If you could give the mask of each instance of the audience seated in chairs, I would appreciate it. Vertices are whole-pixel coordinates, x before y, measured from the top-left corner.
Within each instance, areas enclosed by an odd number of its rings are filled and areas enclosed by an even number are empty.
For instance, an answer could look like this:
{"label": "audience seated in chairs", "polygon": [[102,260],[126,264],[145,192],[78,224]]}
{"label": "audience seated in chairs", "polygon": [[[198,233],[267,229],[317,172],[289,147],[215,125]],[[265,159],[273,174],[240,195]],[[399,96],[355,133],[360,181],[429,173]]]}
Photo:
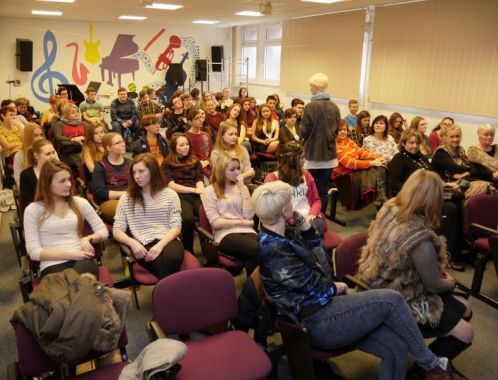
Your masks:
{"label": "audience seated in chairs", "polygon": [[94,201],[99,205],[103,220],[109,224],[113,223],[118,201],[122,195],[124,195],[128,186],[129,178],[128,180],[130,163],[128,159],[124,157],[126,151],[124,139],[118,132],[110,132],[103,137],[102,144],[104,148],[104,158],[96,164],[92,176],[92,190]]}
{"label": "audience seated in chairs", "polygon": [[[179,197],[175,191],[166,187],[165,181],[157,160],[148,152],[135,157],[130,165],[128,190],[119,200],[113,227],[113,236],[116,241],[129,246],[138,263],[160,279],[178,271],[183,261],[184,251],[183,245],[179,238],[181,231],[181,210]],[[129,229],[131,236],[126,233]]]}
{"label": "audience seated in chairs", "polygon": [[386,160],[377,154],[369,152],[361,148],[352,140],[347,137],[347,132],[348,128],[343,119],[340,119],[338,134],[336,140],[337,155],[339,164],[334,170],[334,175],[352,174],[354,177],[359,179],[359,193],[363,195],[375,189],[374,203],[378,208],[387,199],[386,188],[386,171],[385,167],[387,164]]}
{"label": "audience seated in chairs", "polygon": [[206,178],[209,178],[212,170],[211,162],[211,158],[210,158],[213,147],[212,139],[210,134],[202,129],[205,118],[205,112],[201,109],[192,109],[187,116],[190,128],[185,134],[188,139],[193,155],[200,161],[203,173]]}
{"label": "audience seated in chairs", "polygon": [[[421,153],[420,148],[423,139],[420,133],[411,129],[407,129],[401,134],[400,143],[400,152],[393,157],[388,166],[388,187],[390,196],[396,196],[410,175],[420,168],[428,170],[434,170],[428,159]],[[464,194],[460,190],[459,186],[454,182],[447,182],[445,185],[445,199],[443,203],[443,208],[442,217],[440,223],[440,232],[446,237],[448,251],[450,254],[450,264],[454,270],[463,271],[464,267],[457,262],[462,260],[463,234],[463,212]]]}
{"label": "audience seated in chairs", "polygon": [[98,121],[88,125],[86,129],[86,133],[81,154],[81,158],[84,165],[85,174],[86,181],[90,184],[95,166],[99,161],[103,159],[105,150],[102,142],[106,132],[105,125]]}
{"label": "audience seated in chairs", "polygon": [[56,142],[56,147],[61,161],[65,162],[72,170],[77,170],[81,164],[81,154],[85,137],[85,131],[84,126],[81,120],[78,107],[73,104],[65,104],[62,109],[62,116],[59,122],[54,125],[54,135]]}
{"label": "audience seated in chairs", "polygon": [[[418,365],[426,371],[424,379],[464,379],[454,373],[450,364],[446,358],[437,356],[428,349],[405,301],[399,293],[386,289],[367,291],[353,294],[346,284],[341,282],[332,282],[323,250],[317,247],[320,241],[309,221],[301,215],[294,213],[291,200],[293,187],[280,181],[265,184],[256,189],[252,197],[253,208],[263,224],[259,234],[259,247],[262,255],[261,276],[267,296],[279,315],[286,315],[294,321],[299,321],[307,328],[312,345],[320,349],[334,349],[351,345],[382,358],[379,379],[404,379],[406,374],[408,351],[412,354]],[[286,229],[286,221],[292,218],[297,220],[297,228]]]}
{"label": "audience seated in chairs", "polygon": [[370,134],[364,138],[362,146],[364,150],[377,154],[389,162],[398,151],[398,148],[393,137],[388,134],[388,120],[384,115],[380,115],[375,117],[372,123]]}
{"label": "audience seated in chairs", "polygon": [[[108,232],[104,224],[87,200],[73,196],[74,190],[74,183],[70,169],[66,164],[52,159],[44,163],[40,171],[35,201],[25,209],[24,222],[27,252],[32,260],[40,261],[41,277],[50,273],[59,272],[71,267],[79,273],[89,272],[99,278],[99,271],[94,258],[94,249],[92,244],[108,239]],[[94,232],[88,236],[83,236],[85,220]]]}
{"label": "audience seated in chairs", "polygon": [[193,253],[195,222],[195,217],[201,204],[200,194],[204,191],[204,183],[201,162],[194,156],[188,140],[184,133],[174,133],[170,142],[171,151],[163,163],[162,168],[165,178],[166,185],[178,193],[180,199],[182,218],[182,236],[185,249]]}
{"label": "audience seated in chairs", "polygon": [[245,184],[250,183],[251,179],[255,174],[255,172],[251,165],[249,154],[247,150],[241,147],[238,141],[237,129],[235,126],[228,124],[223,124],[218,131],[218,138],[217,136],[215,147],[211,153],[211,163],[213,167],[215,166],[219,156],[225,153],[236,157],[240,163],[240,173],[243,178]]}
{"label": "audience seated in chairs", "polygon": [[272,110],[268,104],[262,104],[259,113],[253,124],[252,129],[252,140],[254,143],[256,152],[275,153],[278,147],[279,141],[279,122],[272,117]]}
{"label": "audience seated in chairs", "polygon": [[[247,274],[249,276],[259,263],[259,255],[257,247],[257,236],[254,227],[254,213],[251,206],[249,190],[244,184],[244,177],[240,169],[241,164],[237,157],[222,153],[217,159],[214,166],[210,184],[201,195],[202,202],[209,222],[214,232],[215,241],[219,243],[218,248],[238,260],[243,261]],[[236,131],[235,127],[230,128]]]}
{"label": "audience seated in chairs", "polygon": [[149,115],[144,115],[140,121],[140,126],[143,131],[142,135],[132,144],[132,151],[134,156],[143,153],[150,152],[156,159],[160,166],[168,154],[168,144],[164,137],[160,133],[160,127],[158,118],[156,115],[148,114]]}
{"label": "audience seated in chairs", "polygon": [[[44,139],[35,141],[29,150],[26,161],[28,166],[21,172],[19,192],[20,200],[23,209],[24,209],[35,200],[37,185],[40,175],[41,169],[44,163],[53,159],[57,159],[54,147],[50,141]],[[21,214],[20,213],[22,219],[22,212]]]}
{"label": "audience seated in chairs", "polygon": [[442,137],[442,143],[435,153],[432,161],[432,165],[437,173],[447,182],[456,181],[465,182],[465,187],[469,187],[465,192],[466,198],[474,195],[490,193],[497,194],[496,183],[493,176],[493,172],[484,166],[476,163],[472,163],[467,157],[465,150],[461,145],[461,141],[462,133],[460,127],[456,125],[453,125],[445,128]]}
{"label": "audience seated in chairs", "polygon": [[35,123],[29,123],[24,127],[23,136],[23,149],[17,152],[14,157],[13,165],[13,169],[15,182],[19,190],[20,182],[20,176],[21,172],[29,166],[28,159],[28,150],[32,145],[35,141],[39,140],[44,139],[44,135],[43,130],[41,126]]}
{"label": "audience seated in chairs", "polygon": [[467,321],[471,315],[470,303],[460,294],[454,292],[456,281],[448,271],[447,253],[445,243],[434,231],[439,225],[441,219],[443,200],[443,184],[438,175],[430,170],[418,169],[407,180],[396,197],[386,202],[370,226],[367,243],[362,251],[358,274],[360,280],[373,288],[379,289],[386,288],[401,292],[408,304],[414,318],[417,322],[424,337],[438,337],[429,347],[436,355],[445,357],[451,360],[470,346],[475,332]]}

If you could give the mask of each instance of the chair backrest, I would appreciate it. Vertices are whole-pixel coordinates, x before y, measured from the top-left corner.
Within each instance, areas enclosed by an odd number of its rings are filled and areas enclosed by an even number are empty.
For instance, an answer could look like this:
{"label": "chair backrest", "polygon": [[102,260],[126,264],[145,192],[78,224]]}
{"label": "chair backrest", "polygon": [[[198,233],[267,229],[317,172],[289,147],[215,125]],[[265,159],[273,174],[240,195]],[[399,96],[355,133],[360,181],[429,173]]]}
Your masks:
{"label": "chair backrest", "polygon": [[193,331],[197,331],[234,318],[238,311],[234,281],[230,273],[224,269],[214,268],[200,268],[175,273],[159,281],[153,291],[153,319],[156,320],[166,334],[186,334]]}
{"label": "chair backrest", "polygon": [[199,208],[199,213],[198,217],[199,221],[199,226],[206,230],[207,231],[212,234],[213,232],[209,221],[205,212],[205,210],[202,204],[201,204]]}
{"label": "chair backrest", "polygon": [[469,198],[466,202],[464,208],[464,233],[467,235],[472,235],[474,238],[478,236],[484,236],[483,233],[480,233],[475,229],[471,227],[471,223],[477,223],[493,229],[498,228],[498,197],[491,195],[477,195]]}
{"label": "chair backrest", "polygon": [[356,275],[358,268],[358,261],[360,257],[362,247],[366,244],[367,236],[367,232],[366,232],[353,235],[343,240],[336,249],[335,254],[335,265],[336,275],[339,281],[343,281],[345,275]]}

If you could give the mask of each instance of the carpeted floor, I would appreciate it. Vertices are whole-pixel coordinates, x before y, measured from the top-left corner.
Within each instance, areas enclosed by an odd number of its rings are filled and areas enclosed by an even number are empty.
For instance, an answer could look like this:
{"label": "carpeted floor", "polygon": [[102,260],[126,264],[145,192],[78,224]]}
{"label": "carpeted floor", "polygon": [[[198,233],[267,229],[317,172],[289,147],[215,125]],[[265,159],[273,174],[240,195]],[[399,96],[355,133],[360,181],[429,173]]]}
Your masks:
{"label": "carpeted floor", "polygon": [[[0,379],[6,378],[5,370],[8,363],[16,360],[17,355],[14,335],[9,320],[13,312],[22,303],[18,283],[20,272],[15,255],[8,226],[14,216],[14,212],[9,212],[2,215],[0,242],[0,302],[1,307],[0,318]],[[486,380],[497,379],[498,363],[496,357],[498,350],[498,311],[479,301],[471,298],[471,303],[474,310],[474,317],[472,321],[476,334],[473,346],[455,360],[454,365],[471,379]],[[128,352],[132,360],[149,341],[144,327],[151,315],[151,297],[152,287],[140,287],[139,296],[141,309],[137,311],[133,303],[130,307],[127,319],[127,330],[129,339]],[[379,360],[372,356],[356,351],[334,359],[330,362],[335,371],[346,379],[357,380],[365,380],[376,379]],[[365,231],[376,212],[372,206],[359,211],[347,212],[340,208],[337,215],[348,223],[345,228],[331,222],[329,226],[343,238],[360,231]],[[119,250],[110,241],[107,245],[103,263],[111,270],[115,282],[123,277]],[[483,291],[498,300],[498,282],[490,262],[485,275]],[[279,380],[292,380],[287,364],[284,360],[279,368]],[[454,274],[462,282],[470,285],[473,269],[467,266],[466,272]],[[234,279],[239,290],[245,277],[241,275]]]}

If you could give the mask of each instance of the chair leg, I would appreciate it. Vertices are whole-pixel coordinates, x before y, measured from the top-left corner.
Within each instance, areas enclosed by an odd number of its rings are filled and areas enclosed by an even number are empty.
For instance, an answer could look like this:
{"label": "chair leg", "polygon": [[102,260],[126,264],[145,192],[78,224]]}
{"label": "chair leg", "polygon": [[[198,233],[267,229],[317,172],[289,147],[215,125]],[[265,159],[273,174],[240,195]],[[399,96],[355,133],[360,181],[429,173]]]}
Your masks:
{"label": "chair leg", "polygon": [[133,294],[134,295],[135,305],[138,311],[140,308],[137,293],[137,289],[136,289],[138,285],[135,280],[133,272],[133,263],[132,259],[127,261],[128,265],[128,269],[130,274],[131,285]]}
{"label": "chair leg", "polygon": [[339,192],[337,188],[333,188],[329,190],[330,196],[330,211],[329,216],[328,218],[332,221],[342,226],[346,226],[346,222],[343,221],[336,218],[336,213],[338,197]]}
{"label": "chair leg", "polygon": [[483,279],[486,265],[488,258],[483,253],[478,253],[476,259],[473,278],[472,280],[471,293],[474,296],[479,294],[481,289]]}

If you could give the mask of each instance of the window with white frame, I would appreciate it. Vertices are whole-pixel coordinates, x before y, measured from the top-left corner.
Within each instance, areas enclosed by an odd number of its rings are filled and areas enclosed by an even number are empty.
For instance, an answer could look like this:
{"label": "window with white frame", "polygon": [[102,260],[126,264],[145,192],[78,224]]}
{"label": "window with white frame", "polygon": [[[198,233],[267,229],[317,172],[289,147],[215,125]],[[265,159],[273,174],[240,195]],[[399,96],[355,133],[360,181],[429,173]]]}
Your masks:
{"label": "window with white frame", "polygon": [[[241,55],[243,59],[248,58],[247,72],[249,80],[261,82],[279,82],[280,78],[281,50],[282,28],[281,24],[264,24],[260,25],[252,25],[241,28]],[[241,74],[246,75],[245,67]]]}

